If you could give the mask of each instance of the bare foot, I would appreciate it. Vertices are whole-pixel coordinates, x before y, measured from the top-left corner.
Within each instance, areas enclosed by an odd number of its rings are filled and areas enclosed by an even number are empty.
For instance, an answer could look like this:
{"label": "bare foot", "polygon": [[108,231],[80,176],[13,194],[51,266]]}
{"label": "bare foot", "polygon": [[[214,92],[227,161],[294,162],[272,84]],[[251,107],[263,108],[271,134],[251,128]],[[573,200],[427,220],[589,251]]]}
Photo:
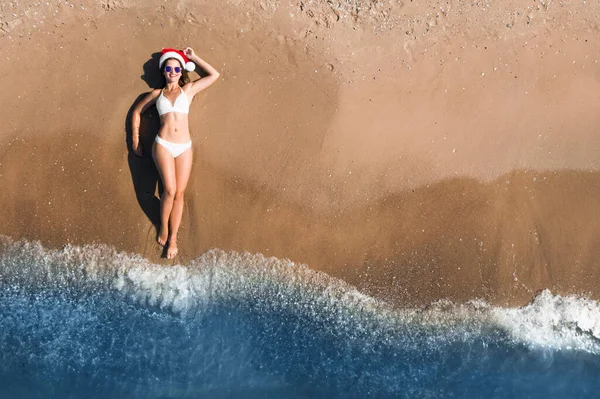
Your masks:
{"label": "bare foot", "polygon": [[169,243],[167,250],[167,256],[166,254],[167,259],[173,259],[178,253],[178,249],[177,244],[175,241],[171,240]]}
{"label": "bare foot", "polygon": [[164,246],[166,245],[168,238],[168,229],[164,229],[163,231],[162,225],[157,236],[157,241],[159,245]]}

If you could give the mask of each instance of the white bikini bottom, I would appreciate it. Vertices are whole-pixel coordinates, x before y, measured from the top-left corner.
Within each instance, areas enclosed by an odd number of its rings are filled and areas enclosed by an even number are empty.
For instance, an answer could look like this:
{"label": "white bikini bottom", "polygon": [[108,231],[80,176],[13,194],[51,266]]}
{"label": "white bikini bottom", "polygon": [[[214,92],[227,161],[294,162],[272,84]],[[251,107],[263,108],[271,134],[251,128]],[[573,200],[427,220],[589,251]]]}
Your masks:
{"label": "white bikini bottom", "polygon": [[168,150],[175,159],[182,154],[191,147],[192,144],[191,139],[189,142],[181,144],[179,143],[173,143],[168,141],[161,138],[157,135],[155,139],[156,143],[162,146]]}

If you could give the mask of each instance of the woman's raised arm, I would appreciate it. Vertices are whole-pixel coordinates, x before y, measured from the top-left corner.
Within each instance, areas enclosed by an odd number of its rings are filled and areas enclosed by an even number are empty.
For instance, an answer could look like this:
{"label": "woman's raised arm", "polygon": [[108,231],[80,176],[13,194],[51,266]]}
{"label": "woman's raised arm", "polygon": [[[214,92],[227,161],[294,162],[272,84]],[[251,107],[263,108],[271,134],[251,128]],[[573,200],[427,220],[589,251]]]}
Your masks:
{"label": "woman's raised arm", "polygon": [[219,78],[220,74],[215,68],[208,63],[197,56],[192,48],[188,47],[184,49],[185,56],[205,71],[208,76],[201,78],[190,83],[187,89],[192,97],[201,91],[212,85],[215,81]]}

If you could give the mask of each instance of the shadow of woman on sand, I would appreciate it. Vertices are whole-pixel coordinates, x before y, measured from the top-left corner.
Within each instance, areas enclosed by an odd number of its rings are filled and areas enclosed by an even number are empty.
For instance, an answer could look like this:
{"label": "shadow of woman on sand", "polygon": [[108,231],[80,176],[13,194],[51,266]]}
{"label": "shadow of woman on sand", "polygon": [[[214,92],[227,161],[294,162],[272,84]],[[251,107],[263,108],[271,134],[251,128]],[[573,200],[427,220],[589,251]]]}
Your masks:
{"label": "shadow of woman on sand", "polygon": [[[144,153],[143,157],[136,156],[132,150],[132,130],[131,123],[133,111],[137,105],[149,92],[140,94],[132,104],[127,114],[125,121],[126,142],[128,153],[128,163],[134,188],[139,205],[148,218],[158,231],[160,223],[160,200],[155,194],[158,184],[159,197],[162,193],[163,187],[152,157],[152,145],[160,128],[160,118],[154,105],[142,114],[140,125],[140,140]],[[141,77],[148,85],[150,89],[159,88],[162,82],[158,64],[160,53],[154,53],[150,59],[143,66],[144,73]]]}

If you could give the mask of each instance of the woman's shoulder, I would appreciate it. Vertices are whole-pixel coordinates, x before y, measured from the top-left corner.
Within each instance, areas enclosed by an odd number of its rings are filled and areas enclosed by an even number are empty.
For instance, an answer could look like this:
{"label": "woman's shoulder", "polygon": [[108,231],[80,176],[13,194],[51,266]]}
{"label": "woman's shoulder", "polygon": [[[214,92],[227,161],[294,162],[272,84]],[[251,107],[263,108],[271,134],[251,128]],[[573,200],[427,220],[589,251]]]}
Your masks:
{"label": "woman's shoulder", "polygon": [[148,93],[146,99],[146,101],[150,102],[152,104],[157,100],[162,91],[162,89],[154,89]]}
{"label": "woman's shoulder", "polygon": [[145,98],[147,102],[148,101],[154,101],[160,94],[162,90],[160,89],[153,89],[153,90],[147,93]]}

